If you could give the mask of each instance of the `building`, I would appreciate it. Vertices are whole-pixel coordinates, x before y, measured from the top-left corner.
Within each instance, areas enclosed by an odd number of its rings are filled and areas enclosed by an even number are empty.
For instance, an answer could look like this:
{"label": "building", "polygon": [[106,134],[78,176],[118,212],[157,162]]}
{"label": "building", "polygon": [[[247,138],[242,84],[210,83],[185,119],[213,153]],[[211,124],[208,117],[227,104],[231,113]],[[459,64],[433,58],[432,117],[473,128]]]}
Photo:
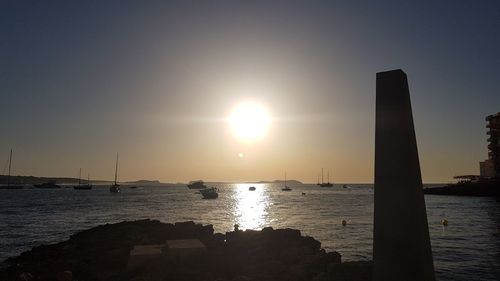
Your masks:
{"label": "building", "polygon": [[492,160],[493,159],[487,159],[487,160],[480,162],[480,174],[481,178],[491,178],[495,177],[495,173],[494,164]]}
{"label": "building", "polygon": [[487,116],[486,119],[487,123],[486,127],[488,130],[487,134],[488,136],[488,159],[484,161],[480,162],[480,173],[481,177],[486,178],[496,178],[500,179],[500,112],[493,115]]}

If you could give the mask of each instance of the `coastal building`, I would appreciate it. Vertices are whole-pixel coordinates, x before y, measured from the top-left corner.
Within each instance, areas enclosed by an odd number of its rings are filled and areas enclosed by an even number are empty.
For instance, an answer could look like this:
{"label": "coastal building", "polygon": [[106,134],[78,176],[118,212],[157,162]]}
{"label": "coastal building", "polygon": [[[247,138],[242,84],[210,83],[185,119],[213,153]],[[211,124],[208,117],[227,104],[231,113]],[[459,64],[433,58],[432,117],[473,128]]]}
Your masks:
{"label": "coastal building", "polygon": [[492,159],[487,159],[487,160],[479,162],[480,166],[480,177],[483,178],[491,178],[495,177],[495,171],[494,164]]}
{"label": "coastal building", "polygon": [[486,117],[487,125],[486,124],[488,139],[488,158],[484,161],[480,162],[480,176],[483,178],[500,178],[500,112]]}

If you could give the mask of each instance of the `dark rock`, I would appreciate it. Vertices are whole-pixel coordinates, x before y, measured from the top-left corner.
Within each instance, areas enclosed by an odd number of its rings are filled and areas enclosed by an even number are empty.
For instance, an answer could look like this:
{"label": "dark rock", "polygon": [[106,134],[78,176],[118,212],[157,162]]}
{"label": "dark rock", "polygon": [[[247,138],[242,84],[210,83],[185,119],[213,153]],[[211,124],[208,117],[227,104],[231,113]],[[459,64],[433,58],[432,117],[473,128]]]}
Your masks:
{"label": "dark rock", "polygon": [[[104,280],[115,281],[138,280],[213,281],[217,280],[232,281],[246,281],[250,280],[267,281],[297,281],[320,280],[326,276],[332,280],[351,280],[344,277],[358,278],[352,280],[370,280],[369,266],[365,264],[341,264],[341,256],[336,252],[326,252],[320,248],[320,242],[311,237],[302,237],[299,230],[265,228],[261,231],[249,230],[214,234],[213,226],[196,224],[192,221],[173,224],[167,224],[152,220],[137,221],[103,225],[77,233],[68,240],[57,244],[37,247],[14,258],[9,259],[10,264],[17,264],[0,271],[0,280],[53,280],[58,272],[56,280]],[[207,253],[200,261],[189,263],[178,263],[166,256],[157,261],[139,269],[127,269],[128,254],[134,245],[151,244],[163,244],[166,240],[196,238],[201,240],[207,247]]]}
{"label": "dark rock", "polygon": [[314,248],[312,248],[305,246],[301,246],[299,249],[299,253],[300,257],[302,257],[308,255],[314,255],[315,251]]}
{"label": "dark rock", "polygon": [[226,238],[227,237],[223,234],[219,233],[215,233],[213,237],[214,240],[215,238],[215,240],[224,242]]}
{"label": "dark rock", "polygon": [[424,188],[424,194],[444,195],[467,196],[487,196],[494,197],[500,195],[499,186],[500,188],[500,179],[492,179],[490,180],[485,180],[466,182],[461,182],[454,184],[449,184],[445,186],[437,187],[432,187]]}
{"label": "dark rock", "polygon": [[73,276],[71,271],[65,271],[57,273],[56,278],[57,281],[71,281],[73,280]]}
{"label": "dark rock", "polygon": [[321,247],[321,243],[313,238],[309,236],[307,236],[301,239],[303,240],[302,244],[305,246],[314,250],[319,250]]}
{"label": "dark rock", "polygon": [[252,281],[255,279],[245,276],[237,276],[233,278],[232,281]]}
{"label": "dark rock", "polygon": [[278,237],[285,239],[291,239],[300,238],[301,236],[301,234],[299,230],[292,229],[288,228],[284,229],[276,229],[273,234]]}
{"label": "dark rock", "polygon": [[177,222],[174,224],[177,230],[190,229],[192,229],[195,225],[196,224],[192,221],[186,221],[184,222]]}
{"label": "dark rock", "polygon": [[327,273],[326,272],[322,272],[320,273],[313,278],[312,281],[330,281],[330,279]]}
{"label": "dark rock", "polygon": [[357,281],[372,280],[372,261],[358,261],[356,262],[346,262],[339,264],[329,264],[326,272],[330,278],[340,281]]}
{"label": "dark rock", "polygon": [[214,234],[214,230],[213,225],[209,224],[211,225],[208,225],[202,226],[202,233],[201,233],[203,236],[204,237],[212,236]]}
{"label": "dark rock", "polygon": [[337,252],[328,252],[327,254],[326,252],[327,259],[329,263],[341,263],[341,255]]}
{"label": "dark rock", "polygon": [[17,279],[23,281],[29,281],[34,280],[34,276],[27,272],[23,272],[19,274]]}
{"label": "dark rock", "polygon": [[297,263],[299,260],[300,256],[300,252],[298,248],[294,247],[290,248],[286,248],[281,251],[280,256],[280,261],[281,261],[286,264],[290,264]]}
{"label": "dark rock", "polygon": [[287,268],[284,263],[275,260],[271,260],[264,263],[263,263],[261,268],[266,272],[269,274],[274,276],[279,275],[286,271]]}
{"label": "dark rock", "polygon": [[273,232],[273,228],[271,227],[264,227],[261,231],[262,234],[266,234],[271,233]]}

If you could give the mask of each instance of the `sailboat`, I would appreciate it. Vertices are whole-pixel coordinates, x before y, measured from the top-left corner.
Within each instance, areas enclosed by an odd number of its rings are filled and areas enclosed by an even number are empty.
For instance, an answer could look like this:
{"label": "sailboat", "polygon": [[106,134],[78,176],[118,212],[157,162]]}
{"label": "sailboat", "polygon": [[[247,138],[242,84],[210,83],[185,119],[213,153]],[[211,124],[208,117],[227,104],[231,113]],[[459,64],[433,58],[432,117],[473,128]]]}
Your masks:
{"label": "sailboat", "polygon": [[321,183],[318,183],[319,186],[324,187],[332,187],[333,185],[333,183],[330,183],[329,180],[329,172],[328,170],[327,180],[326,184],[323,180],[323,169],[322,167],[321,179]]}
{"label": "sailboat", "polygon": [[12,185],[10,181],[11,168],[12,156],[12,148],[10,151],[9,159],[8,174],[7,179],[7,183],[6,185],[2,185],[1,184],[0,189],[21,189],[24,187],[21,185]]}
{"label": "sailboat", "polygon": [[292,189],[286,185],[286,171],[285,174],[284,188],[282,188],[282,191],[291,191]]}
{"label": "sailboat", "polygon": [[89,175],[88,176],[87,184],[81,184],[81,167],[79,171],[78,185],[72,187],[76,190],[88,190],[92,189],[92,185],[90,184]]}
{"label": "sailboat", "polygon": [[120,186],[117,184],[117,180],[118,162],[118,153],[117,153],[115,169],[115,175],[114,184],[110,186],[109,190],[110,190],[111,193],[118,193],[122,190],[120,190]]}

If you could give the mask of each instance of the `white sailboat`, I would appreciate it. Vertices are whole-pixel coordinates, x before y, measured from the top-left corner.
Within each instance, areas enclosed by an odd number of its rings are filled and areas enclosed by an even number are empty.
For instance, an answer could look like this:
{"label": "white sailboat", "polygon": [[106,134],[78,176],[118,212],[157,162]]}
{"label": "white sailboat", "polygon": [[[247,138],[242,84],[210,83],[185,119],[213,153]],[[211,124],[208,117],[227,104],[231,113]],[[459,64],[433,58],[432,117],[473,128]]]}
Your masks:
{"label": "white sailboat", "polygon": [[120,187],[117,183],[117,179],[118,163],[118,154],[117,152],[116,160],[115,171],[115,175],[114,184],[110,186],[109,190],[110,190],[111,193],[119,193],[121,191]]}
{"label": "white sailboat", "polygon": [[92,185],[90,184],[89,175],[88,178],[87,184],[81,184],[81,167],[79,171],[78,185],[72,187],[76,190],[88,190],[92,189]]}
{"label": "white sailboat", "polygon": [[284,188],[282,188],[282,191],[291,191],[292,189],[286,185],[286,171],[285,174]]}
{"label": "white sailboat", "polygon": [[11,178],[10,180],[11,175],[11,171],[12,153],[12,149],[10,150],[9,159],[8,173],[7,180],[7,184],[5,185],[0,185],[0,189],[21,189],[24,187],[21,185],[12,185],[11,182]]}
{"label": "white sailboat", "polygon": [[330,183],[329,180],[329,170],[327,173],[327,180],[326,184],[323,180],[323,169],[322,167],[321,176],[321,183],[318,183],[319,186],[324,187],[332,187],[333,185],[333,183]]}

